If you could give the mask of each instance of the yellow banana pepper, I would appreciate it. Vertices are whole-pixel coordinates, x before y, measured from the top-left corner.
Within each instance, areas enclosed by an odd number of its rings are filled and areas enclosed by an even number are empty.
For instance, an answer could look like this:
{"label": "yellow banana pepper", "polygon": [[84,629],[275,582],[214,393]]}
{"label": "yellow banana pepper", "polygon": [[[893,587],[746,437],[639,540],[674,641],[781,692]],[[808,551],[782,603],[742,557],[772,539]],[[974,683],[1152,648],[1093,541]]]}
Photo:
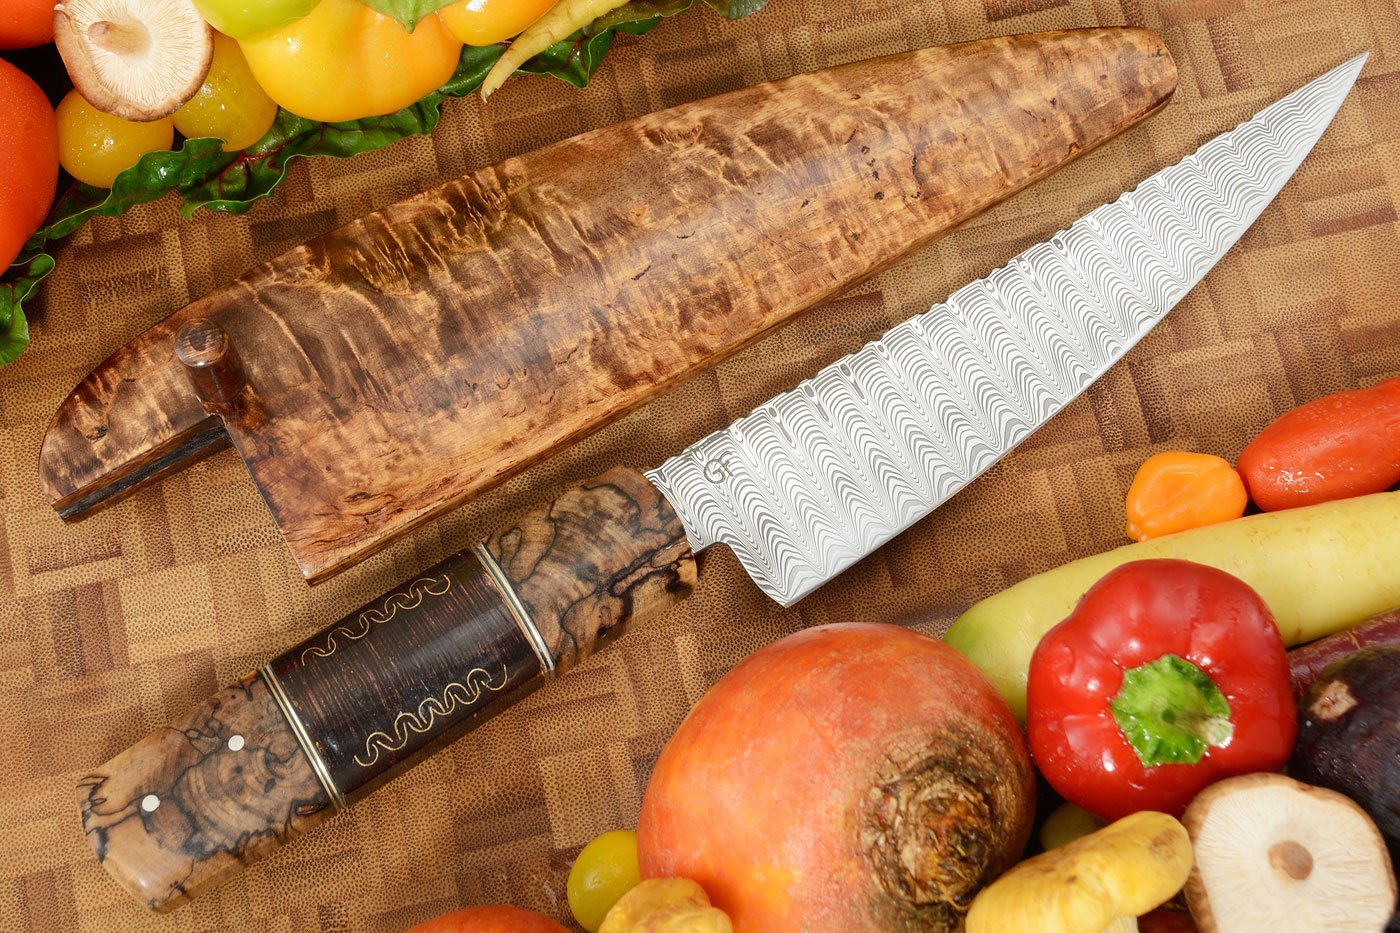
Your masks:
{"label": "yellow banana pepper", "polygon": [[410,105],[444,84],[456,69],[463,44],[434,12],[420,20],[411,34],[395,19],[378,13],[356,0],[321,0],[304,18],[276,29],[238,40],[258,84],[283,108],[305,118],[331,123],[391,113]]}

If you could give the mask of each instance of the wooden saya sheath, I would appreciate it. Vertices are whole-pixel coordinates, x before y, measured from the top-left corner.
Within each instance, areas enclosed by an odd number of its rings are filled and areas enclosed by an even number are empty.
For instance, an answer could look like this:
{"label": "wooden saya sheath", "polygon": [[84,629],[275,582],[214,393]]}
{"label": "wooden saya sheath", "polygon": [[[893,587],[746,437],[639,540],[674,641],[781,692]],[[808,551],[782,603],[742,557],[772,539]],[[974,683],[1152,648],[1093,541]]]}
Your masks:
{"label": "wooden saya sheath", "polygon": [[156,910],[167,910],[286,843],[577,663],[629,623],[655,616],[689,593],[695,582],[694,560],[677,516],[660,493],[637,472],[619,468],[578,487],[488,541],[458,553],[293,648],[179,720],[120,754],[80,783],[84,831],[104,866],[121,884]]}
{"label": "wooden saya sheath", "polygon": [[[482,169],[347,224],[264,264],[194,302],[115,353],[80,384],[58,410],[40,452],[40,486],[64,518],[77,518],[227,443],[235,446],[307,580],[320,580],[638,406],[1132,126],[1168,101],[1177,73],[1159,37],[1140,29],[1090,29],[980,40],[851,63],[682,105],[588,132]],[[174,339],[195,318],[213,321],[225,336],[206,330]]]}

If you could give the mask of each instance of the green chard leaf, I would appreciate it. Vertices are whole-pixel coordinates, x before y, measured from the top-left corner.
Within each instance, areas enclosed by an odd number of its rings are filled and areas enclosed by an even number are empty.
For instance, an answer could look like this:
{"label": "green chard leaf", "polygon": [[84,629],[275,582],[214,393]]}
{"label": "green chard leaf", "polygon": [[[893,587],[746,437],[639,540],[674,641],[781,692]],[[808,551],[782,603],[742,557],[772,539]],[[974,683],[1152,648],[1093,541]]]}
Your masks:
{"label": "green chard leaf", "polygon": [[[443,87],[397,113],[340,123],[320,123],[280,110],[271,128],[259,141],[240,152],[224,153],[220,139],[185,139],[178,150],[144,154],[135,166],[118,174],[110,191],[74,182],[57,200],[44,227],[35,233],[14,263],[0,277],[0,366],[15,359],[28,343],[28,329],[21,305],[55,266],[46,245],[74,232],[93,215],[116,216],[131,208],[177,190],[182,198],[181,213],[188,217],[201,207],[236,214],[248,211],[258,200],[271,196],[284,179],[290,162],[299,157],[322,156],[344,158],[381,148],[410,135],[430,133],[437,126],[443,101],[467,96],[476,90],[508,44],[464,47],[456,72]],[[661,19],[692,8],[701,0],[633,0],[528,60],[516,73],[551,75],[579,88],[587,86],[619,32],[639,35],[653,28]],[[411,25],[452,0],[361,0],[370,7]],[[731,19],[761,9],[766,0],[702,0]]]}
{"label": "green chard leaf", "polygon": [[53,270],[55,262],[51,256],[42,252],[26,248],[11,266],[6,275],[0,278],[0,365],[14,361],[27,346],[29,342],[28,324],[22,310],[22,302],[32,294],[41,280]]}

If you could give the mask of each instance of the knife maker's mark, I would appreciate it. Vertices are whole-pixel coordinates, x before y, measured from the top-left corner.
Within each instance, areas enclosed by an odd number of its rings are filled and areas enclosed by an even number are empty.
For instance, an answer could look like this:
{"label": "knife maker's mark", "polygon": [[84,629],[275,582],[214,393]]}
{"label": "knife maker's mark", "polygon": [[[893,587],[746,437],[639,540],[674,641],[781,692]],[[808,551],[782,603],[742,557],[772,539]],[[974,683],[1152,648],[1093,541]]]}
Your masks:
{"label": "knife maker's mark", "polygon": [[392,620],[400,610],[416,609],[428,596],[443,596],[451,589],[451,578],[445,574],[440,577],[419,578],[410,583],[406,590],[394,592],[385,598],[382,605],[368,608],[357,615],[355,629],[345,626],[336,626],[326,633],[324,646],[314,645],[302,650],[300,661],[304,666],[310,657],[325,658],[334,655],[338,648],[337,636],[344,636],[348,642],[366,637],[373,625],[386,623]]}
{"label": "knife maker's mark", "polygon": [[357,754],[353,760],[363,768],[372,767],[379,759],[382,751],[391,753],[402,749],[409,741],[411,733],[423,734],[429,731],[438,717],[448,717],[461,705],[469,707],[477,703],[484,689],[495,693],[504,689],[508,682],[508,670],[503,664],[500,684],[491,684],[489,672],[479,667],[471,669],[462,682],[454,681],[444,686],[441,699],[434,695],[427,696],[412,710],[405,710],[396,714],[391,727],[393,735],[381,729],[366,736],[364,758]]}

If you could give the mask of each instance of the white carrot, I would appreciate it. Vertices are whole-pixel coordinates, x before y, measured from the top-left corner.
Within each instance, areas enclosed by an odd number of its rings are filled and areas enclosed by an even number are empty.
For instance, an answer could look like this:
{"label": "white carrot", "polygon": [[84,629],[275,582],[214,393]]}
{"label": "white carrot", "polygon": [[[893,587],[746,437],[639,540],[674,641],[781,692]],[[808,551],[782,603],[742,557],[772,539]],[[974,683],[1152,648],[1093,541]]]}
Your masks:
{"label": "white carrot", "polygon": [[501,86],[514,71],[532,57],[557,42],[566,38],[599,17],[623,5],[628,0],[560,0],[515,39],[487,75],[481,86],[481,94],[484,99]]}

